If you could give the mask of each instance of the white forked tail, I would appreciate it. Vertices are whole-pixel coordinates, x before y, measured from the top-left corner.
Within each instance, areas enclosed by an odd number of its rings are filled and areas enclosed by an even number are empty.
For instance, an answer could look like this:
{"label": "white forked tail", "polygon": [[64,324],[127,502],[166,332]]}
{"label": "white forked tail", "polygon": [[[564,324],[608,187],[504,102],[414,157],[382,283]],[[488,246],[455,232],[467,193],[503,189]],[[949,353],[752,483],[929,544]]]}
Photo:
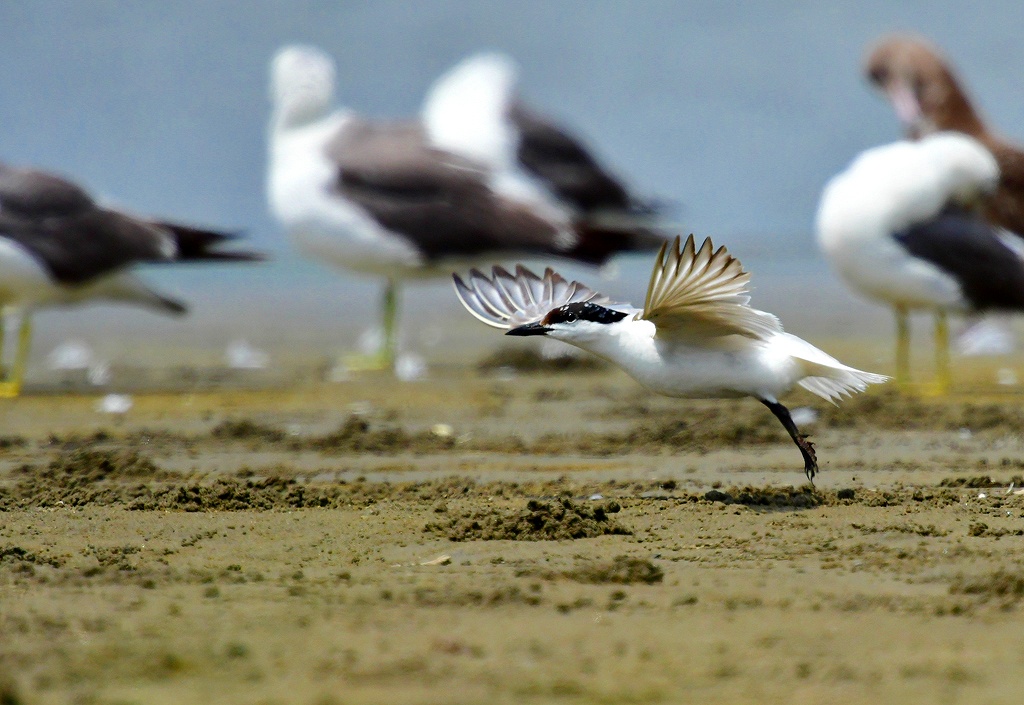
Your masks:
{"label": "white forked tail", "polygon": [[578,281],[569,282],[549,267],[541,278],[521,265],[517,265],[515,276],[500,266],[494,267],[490,278],[475,269],[470,272],[468,285],[457,274],[453,275],[456,294],[466,309],[479,320],[493,327],[507,329],[541,320],[551,310],[570,303],[589,302],[604,305],[614,305],[609,298],[598,293]]}
{"label": "white forked tail", "polygon": [[808,377],[798,382],[800,386],[834,404],[839,400],[852,394],[865,391],[868,385],[883,383],[889,380],[888,376],[863,371],[849,367],[839,370],[831,370],[829,377],[821,376]]}
{"label": "white forked tail", "polygon": [[808,391],[832,403],[838,400],[856,393],[865,391],[868,385],[883,383],[889,380],[888,376],[868,372],[847,366],[804,340],[786,333],[781,333],[786,340],[789,354],[801,362],[807,376],[797,383]]}

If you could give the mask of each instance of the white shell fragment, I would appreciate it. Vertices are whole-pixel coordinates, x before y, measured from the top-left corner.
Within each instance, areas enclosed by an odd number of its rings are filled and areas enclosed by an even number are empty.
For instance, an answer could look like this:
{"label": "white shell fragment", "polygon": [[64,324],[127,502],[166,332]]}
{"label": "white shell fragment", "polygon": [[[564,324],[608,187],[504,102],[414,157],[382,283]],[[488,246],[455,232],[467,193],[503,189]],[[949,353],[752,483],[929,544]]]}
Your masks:
{"label": "white shell fragment", "polygon": [[121,394],[107,394],[95,403],[95,410],[98,412],[111,414],[122,415],[130,411],[133,406],[133,399],[131,395]]}
{"label": "white shell fragment", "polygon": [[266,352],[255,347],[243,338],[230,343],[226,348],[224,357],[225,363],[230,369],[264,369],[270,364],[270,355]]}

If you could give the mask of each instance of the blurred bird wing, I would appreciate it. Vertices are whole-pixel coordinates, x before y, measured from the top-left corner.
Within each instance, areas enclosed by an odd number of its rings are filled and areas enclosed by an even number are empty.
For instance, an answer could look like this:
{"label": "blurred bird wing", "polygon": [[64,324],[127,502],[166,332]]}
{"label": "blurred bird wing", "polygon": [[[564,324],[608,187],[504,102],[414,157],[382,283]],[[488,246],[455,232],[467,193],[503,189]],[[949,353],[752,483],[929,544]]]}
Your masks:
{"label": "blurred bird wing", "polygon": [[352,117],[325,147],[325,154],[338,169],[338,186],[347,185],[367,192],[396,197],[411,195],[421,197],[425,194],[456,192],[481,181],[487,176],[481,166],[457,156],[431,147],[426,140],[426,135],[421,125],[414,122],[377,122]]}
{"label": "blurred bird wing", "polygon": [[467,283],[457,274],[453,275],[456,294],[463,305],[476,318],[493,327],[507,329],[539,321],[551,310],[570,303],[589,302],[622,310],[632,310],[627,306],[612,303],[609,298],[576,281],[570,282],[548,267],[541,277],[519,264],[514,275],[500,266],[493,267],[491,278],[475,269],[471,270]]}
{"label": "blurred bird wing", "polygon": [[781,323],[774,315],[751,308],[747,291],[750,274],[744,271],[741,263],[722,247],[715,250],[709,237],[698,250],[691,234],[683,246],[678,235],[671,243],[666,242],[662,247],[653,270],[642,317],[654,323],[659,337],[686,339],[741,335],[749,338],[764,339],[782,331]]}
{"label": "blurred bird wing", "polygon": [[338,169],[333,194],[367,212],[378,224],[409,241],[429,260],[445,257],[472,257],[488,252],[529,252],[556,253],[566,248],[561,243],[564,234],[546,213],[539,212],[528,204],[503,196],[491,187],[491,174],[480,164],[428,144],[422,126],[416,123],[382,123],[353,118],[327,147],[326,154]]}
{"label": "blurred bird wing", "polygon": [[561,199],[580,211],[589,213],[603,209],[612,212],[628,211],[633,204],[630,196],[623,184],[604,169],[591,152],[575,135],[526,106],[522,101],[516,100],[510,107],[508,118],[517,129],[519,139],[518,158],[526,170],[539,179]]}
{"label": "blurred bird wing", "polygon": [[76,215],[97,207],[91,196],[83,189],[76,184],[60,176],[34,169],[11,167],[0,163],[0,210],[15,214],[19,217],[38,219],[51,217]]}

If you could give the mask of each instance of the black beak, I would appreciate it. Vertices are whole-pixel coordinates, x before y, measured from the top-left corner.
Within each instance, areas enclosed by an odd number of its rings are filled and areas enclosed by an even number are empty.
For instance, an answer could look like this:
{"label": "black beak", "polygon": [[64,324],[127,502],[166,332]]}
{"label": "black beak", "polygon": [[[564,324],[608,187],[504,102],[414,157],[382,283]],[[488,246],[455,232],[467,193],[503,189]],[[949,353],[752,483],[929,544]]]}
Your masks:
{"label": "black beak", "polygon": [[542,324],[535,322],[510,329],[506,333],[506,335],[515,336],[524,336],[545,335],[551,328],[543,326]]}

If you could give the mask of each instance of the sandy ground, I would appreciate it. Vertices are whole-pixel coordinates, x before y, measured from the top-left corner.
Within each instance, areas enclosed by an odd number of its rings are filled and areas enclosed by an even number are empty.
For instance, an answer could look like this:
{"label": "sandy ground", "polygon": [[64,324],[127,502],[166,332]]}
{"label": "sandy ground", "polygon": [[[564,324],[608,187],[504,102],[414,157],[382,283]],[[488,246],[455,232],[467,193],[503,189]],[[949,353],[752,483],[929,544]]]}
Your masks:
{"label": "sandy ground", "polygon": [[961,366],[957,392],[948,398],[900,396],[883,388],[835,409],[800,394],[787,401],[818,413],[806,427],[816,444],[823,469],[814,489],[805,484],[799,454],[768,411],[755,402],[683,402],[651,397],[616,371],[481,374],[469,366],[436,367],[427,381],[401,384],[377,374],[338,384],[279,384],[249,389],[217,377],[202,391],[136,392],[134,408],[120,420],[95,413],[96,396],[43,387],[0,408],[0,704],[44,703],[647,703],[1019,703],[1024,674],[1024,574],[1023,409],[1018,388],[995,385],[993,369]]}

